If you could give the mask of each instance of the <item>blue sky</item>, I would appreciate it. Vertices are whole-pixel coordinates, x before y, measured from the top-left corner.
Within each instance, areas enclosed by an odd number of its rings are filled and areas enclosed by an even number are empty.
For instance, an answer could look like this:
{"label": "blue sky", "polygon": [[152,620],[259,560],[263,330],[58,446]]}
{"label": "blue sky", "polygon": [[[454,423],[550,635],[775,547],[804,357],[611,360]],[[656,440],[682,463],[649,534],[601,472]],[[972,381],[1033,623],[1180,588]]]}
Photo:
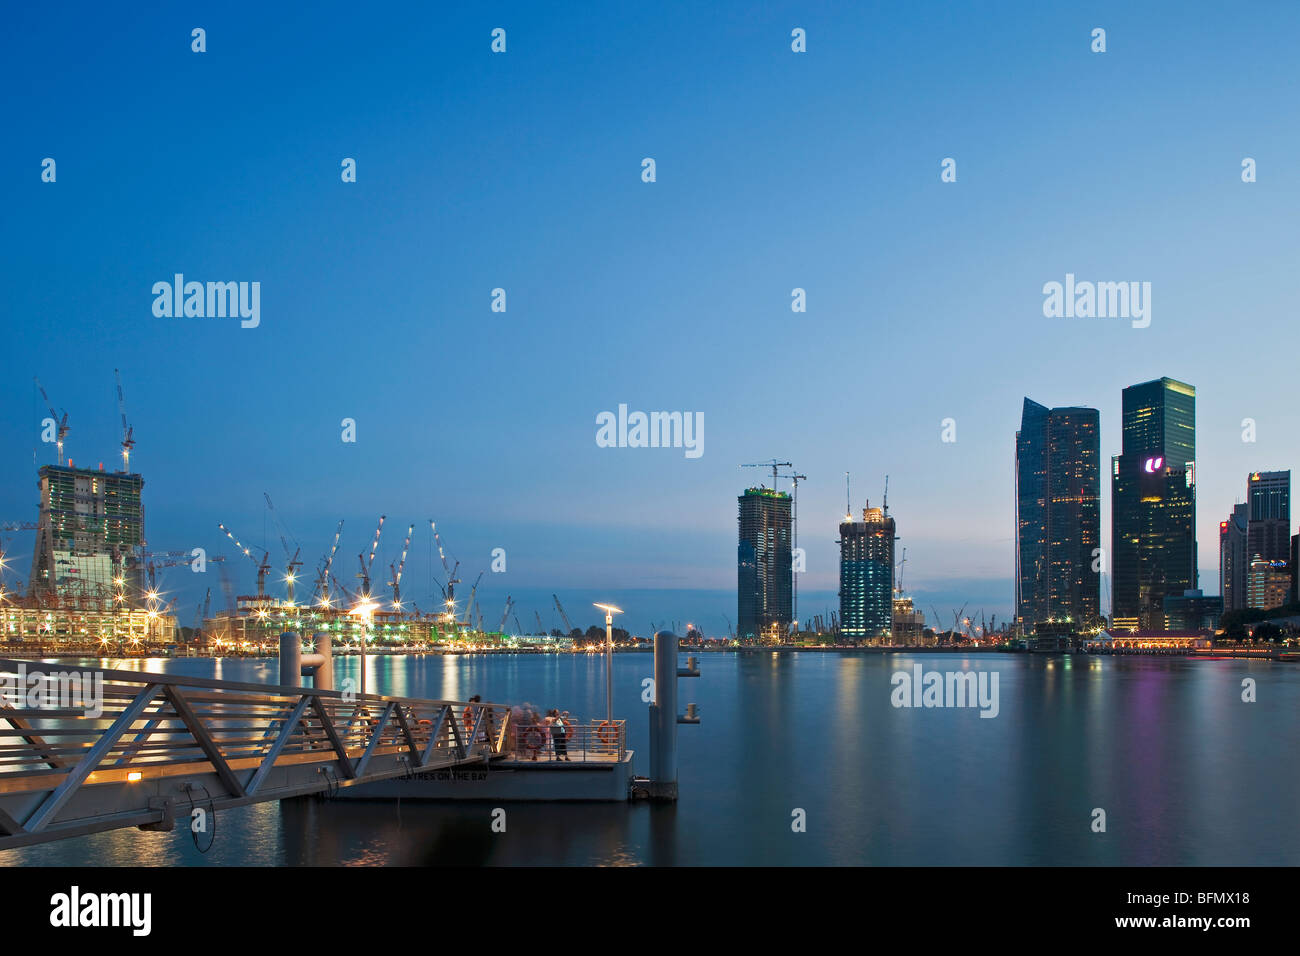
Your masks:
{"label": "blue sky", "polygon": [[[14,9],[0,59],[6,134],[0,156],[5,329],[0,518],[33,520],[36,461],[49,462],[33,374],[70,415],[69,456],[114,467],[119,433],[112,369],[121,367],[145,488],[150,547],[223,549],[218,520],[279,554],[264,490],[314,565],[344,517],[343,562],[351,571],[381,512],[389,516],[377,566],[394,558],[407,523],[417,523],[408,580],[428,592],[428,517],[472,576],[503,546],[509,572],[485,578],[486,608],[531,589],[576,603],[655,589],[654,620],[697,617],[720,631],[735,581],[735,496],[758,472],[736,466],[777,456],[799,466],[805,592],[834,590],[845,471],[853,472],[854,507],[878,498],[887,473],[911,586],[957,606],[971,597],[1004,617],[1012,609],[1014,436],[1022,399],[1101,409],[1103,460],[1118,452],[1120,389],[1165,374],[1197,385],[1201,583],[1217,592],[1217,523],[1243,494],[1246,472],[1296,464],[1296,413],[1290,400],[1300,172],[1293,51],[1300,9],[1290,4],[999,5],[790,3],[705,11],[697,4],[367,6],[323,3],[297,10],[248,3],[186,9],[167,4]],[[151,285],[179,271],[191,279],[260,281],[262,323],[153,317]],[[1152,282],[1151,327],[1110,319],[1044,319],[1041,287],[1070,271],[1083,280]],[[595,417],[618,406],[703,412],[705,451],[597,448]],[[192,607],[203,586],[169,577]],[[808,53],[790,52],[792,28],[807,29]],[[940,183],[942,158],[957,159],[958,182]],[[1258,183],[1240,182],[1242,158],[1258,161]],[[507,53],[489,52],[492,28],[507,30]],[[357,159],[358,182],[340,182],[342,158]],[[791,313],[792,288],[807,289],[808,312]],[[207,29],[207,53],[190,52],[194,26]],[[1089,51],[1095,26],[1107,29],[1107,53]],[[39,181],[45,156],[57,160],[57,183]],[[507,312],[489,310],[494,287],[507,289]],[[1103,542],[1109,542],[1109,482],[1103,484]],[[640,181],[645,156],[657,160],[657,182]],[[957,419],[957,442],[939,441],[946,417]],[[357,443],[339,440],[346,417],[357,420]],[[1241,442],[1244,417],[1257,421],[1257,442]],[[713,591],[707,601],[662,592]]]}

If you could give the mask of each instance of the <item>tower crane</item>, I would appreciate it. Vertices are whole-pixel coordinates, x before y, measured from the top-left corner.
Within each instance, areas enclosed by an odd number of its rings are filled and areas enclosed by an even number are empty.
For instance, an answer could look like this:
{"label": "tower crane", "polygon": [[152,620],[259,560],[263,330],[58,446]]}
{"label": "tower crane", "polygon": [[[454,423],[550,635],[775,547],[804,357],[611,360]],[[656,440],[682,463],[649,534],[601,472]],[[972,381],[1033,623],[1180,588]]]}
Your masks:
{"label": "tower crane", "polygon": [[431,531],[433,535],[446,576],[446,586],[439,586],[443,593],[448,623],[455,620],[455,585],[462,582],[456,576],[459,566],[459,561],[455,561],[454,566],[450,565],[447,558],[439,535],[434,520],[430,519]]}
{"label": "tower crane", "polygon": [[316,583],[316,599],[318,604],[323,607],[328,607],[331,603],[329,578],[331,566],[337,551],[344,522],[341,518],[338,524],[331,548],[325,559],[322,567],[317,576]]}
{"label": "tower crane", "polygon": [[394,609],[401,610],[400,583],[414,528],[413,522],[409,527],[403,545],[400,558],[395,567],[390,561],[390,570],[392,574],[389,584],[392,589]]}
{"label": "tower crane", "polygon": [[125,412],[124,399],[119,370],[115,369],[114,371],[118,404],[123,433],[122,445],[123,472],[128,474],[130,470],[129,461],[131,450],[135,445],[133,434],[133,427],[128,426],[127,418]]}
{"label": "tower crane", "polygon": [[386,519],[386,515],[381,515],[372,544],[369,561],[365,558],[364,553],[359,553],[358,557],[360,562],[361,570],[357,577],[362,578],[363,584],[362,597],[366,599],[370,598],[371,585],[370,569],[376,554],[382,530],[383,523]]}
{"label": "tower crane", "polygon": [[288,559],[285,578],[287,598],[290,605],[294,605],[295,593],[296,570],[302,566],[303,562],[299,559],[301,550],[300,546],[291,554],[283,525],[273,505],[268,492],[263,493],[269,510],[277,527],[284,552]]}
{"label": "tower crane", "polygon": [[557,595],[553,594],[553,598],[555,605],[566,628],[565,636],[571,638],[575,629],[569,620],[559,600]]}
{"label": "tower crane", "polygon": [[473,629],[474,625],[474,612],[477,588],[485,572],[481,571],[472,588],[467,606],[466,613],[465,625]]}
{"label": "tower crane", "polygon": [[265,583],[266,577],[271,568],[269,561],[269,551],[263,551],[263,556],[260,561],[252,555],[251,549],[242,545],[227,526],[219,522],[219,527],[234,543],[239,550],[253,562],[257,568],[257,596],[260,600],[265,597]]}
{"label": "tower crane", "polygon": [[49,410],[52,419],[56,424],[57,429],[56,436],[58,463],[62,467],[64,463],[64,441],[70,430],[68,423],[68,415],[65,410],[61,416],[55,411],[47,393],[38,378],[34,378],[37,387]]}
{"label": "tower crane", "polygon": [[793,464],[789,462],[779,462],[774,458],[769,461],[762,463],[749,463],[741,464],[741,467],[748,467],[771,468],[773,476],[773,490],[775,490],[779,467],[787,467],[794,468]]}

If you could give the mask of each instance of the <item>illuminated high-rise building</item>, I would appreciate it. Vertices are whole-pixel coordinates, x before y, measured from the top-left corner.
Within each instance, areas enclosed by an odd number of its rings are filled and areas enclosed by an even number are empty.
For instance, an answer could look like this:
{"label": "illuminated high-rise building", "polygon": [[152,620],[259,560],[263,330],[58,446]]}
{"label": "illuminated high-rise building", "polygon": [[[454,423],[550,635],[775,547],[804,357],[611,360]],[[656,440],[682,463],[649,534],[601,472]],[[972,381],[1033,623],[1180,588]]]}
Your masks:
{"label": "illuminated high-rise building", "polygon": [[1248,506],[1245,502],[1236,505],[1227,520],[1219,522],[1219,537],[1220,579],[1224,611],[1241,610],[1247,608],[1247,581],[1249,562],[1247,548]]}
{"label": "illuminated high-rise building", "polygon": [[1112,627],[1165,630],[1164,598],[1198,588],[1198,573],[1195,527],[1195,387],[1166,377],[1126,388],[1122,395],[1122,453],[1112,459]]}
{"label": "illuminated high-rise building", "polygon": [[1026,398],[1023,405],[1021,427],[1016,436],[1017,524],[1016,551],[1016,622],[1028,632],[1039,622],[1068,620],[1082,625],[1098,620],[1100,597],[1100,478],[1099,411],[1082,407],[1049,408]]}
{"label": "illuminated high-rise building", "polygon": [[839,525],[840,563],[840,633],[843,642],[891,636],[893,626],[895,521],[880,508],[871,508],[867,502],[860,522],[849,516]]}

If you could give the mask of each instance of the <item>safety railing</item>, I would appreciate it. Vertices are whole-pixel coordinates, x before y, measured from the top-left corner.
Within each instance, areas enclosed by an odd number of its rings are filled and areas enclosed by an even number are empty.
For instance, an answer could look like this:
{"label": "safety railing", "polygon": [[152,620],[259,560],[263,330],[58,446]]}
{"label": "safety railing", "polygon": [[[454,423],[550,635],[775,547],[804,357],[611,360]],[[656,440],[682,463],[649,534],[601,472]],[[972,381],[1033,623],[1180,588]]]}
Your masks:
{"label": "safety railing", "polygon": [[625,720],[583,722],[575,719],[562,725],[541,723],[524,724],[517,721],[512,725],[511,745],[515,760],[562,762],[602,761],[621,760],[626,756],[626,724]]}
{"label": "safety railing", "polygon": [[364,697],[314,689],[241,683],[182,676],[0,659],[0,846],[10,837],[27,838],[73,817],[88,831],[98,810],[85,811],[86,803],[122,810],[113,799],[86,801],[85,790],[108,784],[145,784],[170,792],[200,778],[213,800],[243,802],[314,791],[343,782],[360,783],[424,768],[449,765],[502,755],[513,745],[509,709],[498,705],[368,695]]}

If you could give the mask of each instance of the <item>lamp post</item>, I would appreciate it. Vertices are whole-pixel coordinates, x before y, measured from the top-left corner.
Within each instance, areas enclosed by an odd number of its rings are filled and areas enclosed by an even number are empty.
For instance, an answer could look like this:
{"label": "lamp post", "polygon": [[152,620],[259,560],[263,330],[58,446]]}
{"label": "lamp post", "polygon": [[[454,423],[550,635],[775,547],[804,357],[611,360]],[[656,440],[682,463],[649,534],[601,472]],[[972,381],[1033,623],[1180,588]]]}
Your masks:
{"label": "lamp post", "polygon": [[363,699],[367,692],[366,687],[366,641],[374,610],[378,607],[368,596],[363,596],[362,600],[348,613],[357,615],[361,618],[363,629],[361,637],[360,666],[360,694]]}
{"label": "lamp post", "polygon": [[617,613],[622,613],[621,609],[611,605],[595,603],[592,605],[606,611],[606,666],[607,688],[607,715],[606,720],[612,725],[613,721],[612,706],[612,661],[613,651],[612,628],[612,614]]}

